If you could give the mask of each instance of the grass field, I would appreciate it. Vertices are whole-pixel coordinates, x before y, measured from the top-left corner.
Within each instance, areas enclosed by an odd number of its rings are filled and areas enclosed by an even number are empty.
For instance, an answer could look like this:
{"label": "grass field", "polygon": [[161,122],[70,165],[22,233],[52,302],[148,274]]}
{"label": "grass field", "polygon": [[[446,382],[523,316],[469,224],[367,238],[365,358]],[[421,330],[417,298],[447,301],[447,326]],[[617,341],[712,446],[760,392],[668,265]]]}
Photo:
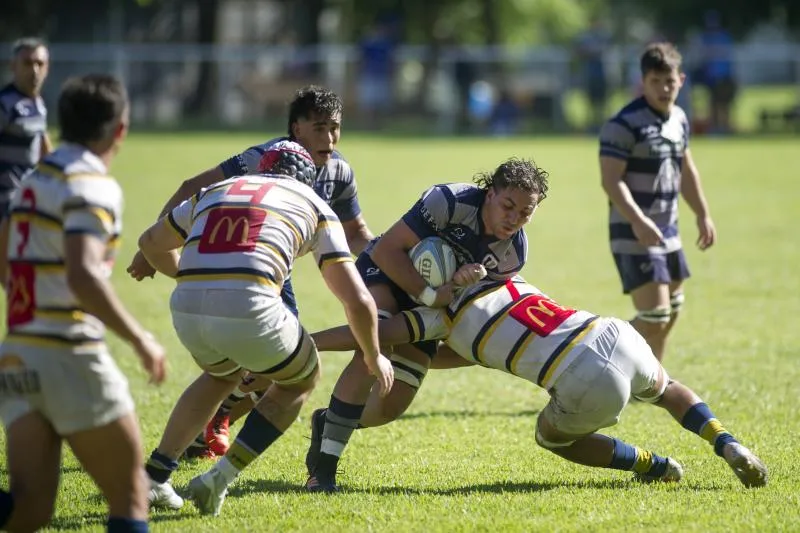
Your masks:
{"label": "grass field", "polygon": [[[586,468],[568,463],[537,447],[532,436],[536,416],[547,396],[531,384],[501,373],[477,368],[431,372],[407,416],[387,427],[357,432],[342,461],[341,494],[329,498],[302,491],[310,411],[327,403],[334,381],[350,354],[323,354],[324,378],[295,425],[232,488],[220,518],[201,518],[190,503],[180,512],[155,512],[151,518],[154,531],[785,531],[800,530],[800,487],[797,448],[797,384],[800,380],[796,332],[800,303],[797,157],[800,139],[696,140],[693,145],[719,232],[719,244],[705,254],[692,247],[696,229],[687,211],[681,223],[694,276],[688,284],[686,310],[675,330],[665,364],[671,374],[701,393],[732,433],[758,453],[770,468],[770,486],[746,491],[708,444],[682,429],[657,407],[629,405],[620,423],[607,433],[678,459],[686,468],[683,482],[670,486],[632,484],[628,473]],[[488,170],[510,155],[533,157],[550,172],[551,193],[528,229],[532,247],[523,275],[564,304],[626,318],[632,314],[629,301],[621,295],[606,241],[606,208],[598,177],[595,142],[591,139],[437,140],[389,140],[351,135],[340,146],[358,173],[362,207],[371,228],[378,233],[399,217],[430,183],[467,180],[475,170]],[[124,301],[169,349],[170,376],[161,388],[148,387],[131,350],[113,338],[112,349],[132,384],[148,453],[156,444],[171,409],[180,392],[199,373],[171,330],[167,301],[172,283],[163,277],[136,284],[124,274],[137,238],[181,180],[264,138],[256,135],[132,135],[112,170],[126,189],[125,240],[114,278]],[[102,498],[68,452],[52,530],[102,531],[106,513]],[[343,322],[343,312],[326,290],[311,260],[302,259],[293,275],[303,321],[311,331]],[[178,489],[209,465],[201,461],[184,463],[173,478]]]}

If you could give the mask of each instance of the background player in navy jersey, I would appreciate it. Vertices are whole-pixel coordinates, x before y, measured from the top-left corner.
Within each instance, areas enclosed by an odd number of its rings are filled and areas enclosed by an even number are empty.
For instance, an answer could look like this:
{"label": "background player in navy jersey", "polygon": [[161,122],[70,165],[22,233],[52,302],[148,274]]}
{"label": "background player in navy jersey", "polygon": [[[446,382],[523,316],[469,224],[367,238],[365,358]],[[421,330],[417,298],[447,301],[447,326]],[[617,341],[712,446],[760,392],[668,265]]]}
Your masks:
{"label": "background player in navy jersey", "polygon": [[704,251],[715,243],[716,233],[701,185],[699,175],[688,146],[689,126],[685,113],[675,102],[685,76],[681,71],[681,56],[673,45],[668,43],[656,43],[647,47],[640,62],[643,79],[643,96],[632,101],[603,126],[600,135],[600,163],[603,187],[610,200],[609,234],[612,253],[622,281],[623,293],[631,295],[637,314],[631,324],[645,337],[659,360],[663,360],[667,336],[676,320],[684,300],[683,282],[690,276],[678,229],[678,195],[682,195],[694,213],[699,234],[696,245]]}
{"label": "background player in navy jersey", "polygon": [[[231,177],[256,173],[259,161],[266,150],[277,142],[288,140],[296,141],[310,153],[317,168],[317,176],[312,188],[333,210],[341,222],[351,251],[355,254],[359,254],[373,237],[362,215],[358,200],[356,182],[352,168],[335,148],[340,138],[342,115],[342,101],[336,94],[324,88],[316,86],[307,86],[298,90],[289,106],[288,127],[288,136],[276,138],[252,147],[185,181],[168,201],[160,215],[164,216],[173,208],[205,187]],[[230,422],[230,410],[246,396],[241,389],[237,389],[223,404],[206,429],[205,438],[200,438],[189,451],[189,455],[208,456],[212,454],[205,448],[205,440],[211,445],[211,452],[221,455],[225,453],[229,444],[228,426]],[[137,280],[154,276],[155,270],[138,251],[127,271]],[[296,315],[297,307],[290,277],[283,286],[282,299]],[[247,401],[242,404],[235,415],[242,415],[253,403]]]}
{"label": "background player in navy jersey", "polygon": [[[428,189],[408,212],[359,256],[356,264],[384,318],[415,306],[420,302],[429,307],[447,306],[453,298],[453,285],[447,284],[435,290],[429,287],[414,267],[407,252],[426,237],[437,236],[447,240],[459,258],[459,264],[475,263],[484,265],[490,279],[510,278],[522,269],[527,257],[527,239],[523,229],[548,191],[547,173],[529,160],[512,158],[502,163],[492,173],[478,174],[475,185],[460,183],[437,185]],[[312,491],[336,491],[335,476],[338,461],[352,433],[359,425],[374,381],[362,360],[362,355],[357,351],[337,382],[327,409],[318,409],[311,417],[312,435],[306,462],[309,473],[307,488]],[[395,348],[392,357],[396,380],[391,392],[380,403],[380,411],[370,425],[385,423],[400,416],[412,401],[430,365],[437,348],[436,340]]]}
{"label": "background player in navy jersey", "polygon": [[51,151],[51,145],[47,132],[47,111],[40,94],[48,73],[49,65],[49,52],[43,41],[33,38],[24,38],[15,42],[12,49],[11,69],[13,76],[13,81],[0,90],[0,218],[7,216],[9,203],[13,193],[17,188],[22,177],[29,170],[45,155]]}

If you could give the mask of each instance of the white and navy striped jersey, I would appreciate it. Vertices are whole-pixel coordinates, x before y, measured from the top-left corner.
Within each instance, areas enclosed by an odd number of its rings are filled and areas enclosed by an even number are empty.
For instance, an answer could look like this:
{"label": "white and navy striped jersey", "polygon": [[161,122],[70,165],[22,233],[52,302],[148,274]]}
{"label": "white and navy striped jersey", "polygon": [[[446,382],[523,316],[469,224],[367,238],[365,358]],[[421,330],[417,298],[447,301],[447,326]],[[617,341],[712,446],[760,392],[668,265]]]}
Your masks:
{"label": "white and navy striped jersey", "polygon": [[[313,187],[314,191],[331,207],[340,221],[344,222],[354,219],[362,213],[357,196],[357,186],[354,173],[349,164],[338,151],[334,151],[331,157],[324,166],[317,168],[317,177]],[[220,166],[226,178],[257,173],[258,165],[264,153],[274,144],[291,139],[287,137],[279,137],[249,148],[243,152],[223,161]]]}
{"label": "white and navy striped jersey", "polygon": [[484,265],[491,279],[503,279],[511,277],[520,271],[525,264],[528,246],[525,232],[521,229],[509,239],[501,240],[484,233],[481,211],[487,192],[473,185],[461,183],[435,185],[427,190],[402,219],[421,240],[433,236],[441,237],[454,249],[460,264],[473,263],[480,263]]}
{"label": "white and navy striped jersey", "polygon": [[630,190],[634,201],[642,210],[646,216],[650,217],[663,233],[664,244],[649,248],[639,243],[633,232],[632,227],[614,206],[610,204],[609,233],[612,252],[624,254],[670,253],[679,250],[682,246],[678,231],[678,198],[680,191],[682,162],[689,142],[689,123],[683,110],[675,105],[668,117],[648,105],[643,96],[634,100],[603,126],[600,135],[600,156],[616,158],[626,161],[626,170],[622,179]]}
{"label": "white and navy striped jersey", "polygon": [[561,373],[578,354],[577,347],[590,343],[599,334],[598,317],[590,312],[563,307],[518,276],[505,281],[483,281],[467,289],[448,308],[436,309],[421,307],[402,312],[413,341],[442,339],[464,359],[524,378],[546,389],[551,388]]}
{"label": "white and navy striped jersey", "polygon": [[103,322],[80,309],[80,303],[70,289],[66,278],[64,237],[71,234],[92,234],[107,243],[106,274],[110,275],[121,231],[123,194],[116,180],[108,175],[104,163],[84,147],[73,144],[64,144],[44,159],[24,180],[12,200],[7,254],[10,269],[7,290],[8,339],[21,342],[77,345],[102,341],[105,329]]}
{"label": "white and navy striped jersey", "polygon": [[291,269],[294,259],[312,251],[321,271],[328,264],[352,260],[343,228],[331,208],[307,186],[288,177],[265,175],[249,175],[228,179],[203,190],[174,209],[165,219],[184,241],[177,277],[180,289],[242,289],[271,294],[279,292]]}
{"label": "white and navy striped jersey", "polygon": [[40,157],[41,145],[47,129],[47,112],[44,102],[41,97],[32,98],[20,92],[13,83],[0,89],[0,190],[12,189],[16,187],[24,174],[35,166]]}

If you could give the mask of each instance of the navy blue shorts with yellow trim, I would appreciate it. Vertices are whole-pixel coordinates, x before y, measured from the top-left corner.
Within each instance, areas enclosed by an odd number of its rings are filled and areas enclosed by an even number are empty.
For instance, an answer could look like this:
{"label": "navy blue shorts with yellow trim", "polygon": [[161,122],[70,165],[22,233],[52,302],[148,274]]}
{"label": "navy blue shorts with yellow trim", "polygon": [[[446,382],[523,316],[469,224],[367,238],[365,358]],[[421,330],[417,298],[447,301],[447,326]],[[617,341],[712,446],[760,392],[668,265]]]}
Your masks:
{"label": "navy blue shorts with yellow trim", "polygon": [[[409,310],[420,306],[412,300],[407,293],[403,290],[384,273],[378,268],[366,251],[360,253],[356,260],[355,265],[362,279],[367,287],[375,285],[384,285],[388,286],[394,298],[398,305],[398,312]],[[432,358],[437,351],[438,341],[422,341],[411,344],[413,346]]]}
{"label": "navy blue shorts with yellow trim", "polygon": [[668,284],[675,281],[681,281],[690,277],[690,273],[683,249],[665,254],[624,254],[614,253],[613,256],[620,276],[624,295],[648,283],[653,282],[663,284]]}

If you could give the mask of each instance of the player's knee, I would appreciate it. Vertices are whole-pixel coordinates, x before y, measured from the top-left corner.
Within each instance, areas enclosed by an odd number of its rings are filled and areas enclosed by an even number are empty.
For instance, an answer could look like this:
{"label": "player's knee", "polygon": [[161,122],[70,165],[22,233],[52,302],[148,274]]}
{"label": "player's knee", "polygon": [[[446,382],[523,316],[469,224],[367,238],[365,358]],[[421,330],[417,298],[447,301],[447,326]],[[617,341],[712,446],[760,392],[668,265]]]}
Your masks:
{"label": "player's knee", "polygon": [[685,294],[681,291],[672,294],[670,298],[670,306],[672,315],[678,315],[682,309],[683,305],[685,301]]}
{"label": "player's knee", "polygon": [[410,387],[415,391],[419,389],[426,375],[428,370],[427,366],[421,364],[395,353],[392,357],[391,362],[394,369],[395,380],[404,383]]}
{"label": "player's knee", "polygon": [[574,439],[565,439],[552,427],[549,421],[541,413],[537,420],[535,432],[535,440],[538,445],[543,448],[556,453],[563,448],[568,447],[574,443]]}
{"label": "player's knee", "polygon": [[656,307],[651,309],[638,311],[635,317],[635,322],[636,328],[644,337],[650,337],[660,335],[666,332],[672,316],[671,308],[667,307]]}
{"label": "player's knee", "polygon": [[671,381],[665,369],[661,367],[659,374],[652,386],[648,389],[632,395],[637,399],[644,402],[655,404],[661,401],[667,389],[675,381]]}

